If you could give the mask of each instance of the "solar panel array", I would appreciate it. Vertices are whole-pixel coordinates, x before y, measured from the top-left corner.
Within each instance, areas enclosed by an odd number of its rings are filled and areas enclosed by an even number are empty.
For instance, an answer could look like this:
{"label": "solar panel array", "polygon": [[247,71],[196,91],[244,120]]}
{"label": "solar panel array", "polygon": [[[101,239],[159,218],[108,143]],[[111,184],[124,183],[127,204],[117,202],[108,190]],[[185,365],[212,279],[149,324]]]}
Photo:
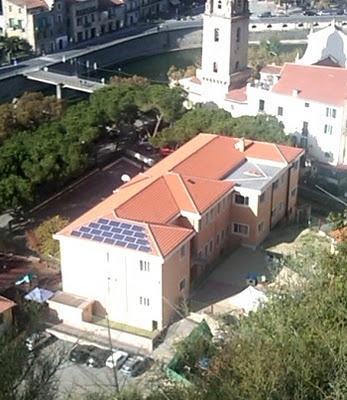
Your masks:
{"label": "solar panel array", "polygon": [[81,226],[78,230],[73,230],[71,233],[72,236],[79,237],[95,241],[130,249],[146,252],[150,252],[151,250],[150,243],[144,227],[140,225],[132,223],[128,223],[101,218],[86,225]]}

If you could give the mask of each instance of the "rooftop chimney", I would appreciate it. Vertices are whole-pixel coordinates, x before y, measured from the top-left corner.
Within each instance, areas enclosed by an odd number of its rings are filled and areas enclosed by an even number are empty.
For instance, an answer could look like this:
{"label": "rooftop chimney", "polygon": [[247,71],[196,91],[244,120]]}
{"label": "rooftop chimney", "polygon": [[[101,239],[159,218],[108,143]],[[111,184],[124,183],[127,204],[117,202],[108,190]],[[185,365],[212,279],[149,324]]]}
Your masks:
{"label": "rooftop chimney", "polygon": [[297,89],[293,89],[292,94],[294,97],[297,97],[301,91],[302,90]]}
{"label": "rooftop chimney", "polygon": [[234,146],[235,148],[236,149],[243,153],[245,150],[245,140],[244,138],[240,138],[235,144]]}

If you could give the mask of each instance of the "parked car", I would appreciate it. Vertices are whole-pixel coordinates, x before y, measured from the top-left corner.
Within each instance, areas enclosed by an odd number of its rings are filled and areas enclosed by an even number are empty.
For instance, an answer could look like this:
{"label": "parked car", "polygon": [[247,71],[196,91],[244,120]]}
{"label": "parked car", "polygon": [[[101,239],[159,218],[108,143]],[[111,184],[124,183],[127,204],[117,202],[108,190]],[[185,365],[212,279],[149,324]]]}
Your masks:
{"label": "parked car", "polygon": [[315,10],[305,10],[303,13],[303,15],[308,16],[315,16],[317,15],[317,11]]}
{"label": "parked car", "polygon": [[318,14],[319,16],[323,16],[332,15],[334,14],[334,11],[330,9],[323,9],[319,11]]}
{"label": "parked car", "polygon": [[95,348],[95,346],[89,345],[78,345],[74,346],[69,355],[69,360],[78,364],[85,364],[87,361],[90,355],[93,351]]}
{"label": "parked car", "polygon": [[134,377],[139,375],[144,372],[147,368],[149,368],[152,362],[153,362],[150,358],[146,358],[141,356],[135,356],[133,357],[129,357],[125,363],[123,365],[121,369],[121,372],[125,375]]}
{"label": "parked car", "polygon": [[32,351],[37,350],[57,339],[54,336],[44,331],[40,332],[37,332],[32,334],[28,337],[26,338],[25,343],[26,346],[29,351]]}
{"label": "parked car", "polygon": [[118,369],[120,369],[124,363],[125,363],[129,356],[130,355],[126,352],[121,350],[116,350],[118,351],[115,351],[107,358],[106,363],[105,363],[107,367],[112,368],[115,366]]}
{"label": "parked car", "polygon": [[88,367],[99,368],[100,368],[104,367],[108,358],[112,353],[110,350],[106,350],[95,347],[87,359],[86,364]]}
{"label": "parked car", "polygon": [[257,16],[260,18],[268,18],[272,17],[272,13],[269,11],[265,11],[267,12],[263,12]]}

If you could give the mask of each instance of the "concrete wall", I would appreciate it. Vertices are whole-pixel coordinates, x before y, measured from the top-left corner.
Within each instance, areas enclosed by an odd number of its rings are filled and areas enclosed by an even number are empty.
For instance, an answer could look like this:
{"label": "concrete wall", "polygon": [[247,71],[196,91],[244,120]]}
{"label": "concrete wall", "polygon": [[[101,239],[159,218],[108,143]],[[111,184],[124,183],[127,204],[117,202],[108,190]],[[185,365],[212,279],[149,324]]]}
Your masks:
{"label": "concrete wall", "polygon": [[[148,330],[152,330],[152,320],[157,321],[160,329],[162,325],[162,262],[160,258],[152,255],[124,249],[74,238],[64,238],[60,240],[62,280],[63,291],[83,297],[95,300],[95,311],[100,317],[108,313],[110,320],[123,323]],[[149,266],[148,270],[140,270],[140,261],[146,261]]]}

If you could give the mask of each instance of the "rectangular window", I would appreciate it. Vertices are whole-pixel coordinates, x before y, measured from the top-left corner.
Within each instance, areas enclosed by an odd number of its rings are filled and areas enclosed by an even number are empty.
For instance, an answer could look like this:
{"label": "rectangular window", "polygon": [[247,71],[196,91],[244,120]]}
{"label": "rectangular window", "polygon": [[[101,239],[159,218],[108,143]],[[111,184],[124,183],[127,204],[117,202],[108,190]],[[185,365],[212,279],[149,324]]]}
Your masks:
{"label": "rectangular window", "polygon": [[150,302],[149,298],[140,296],[139,299],[139,301],[140,305],[147,306],[151,305],[150,304]]}
{"label": "rectangular window", "polygon": [[144,271],[149,272],[150,268],[150,263],[147,261],[140,260],[140,271]]}
{"label": "rectangular window", "polygon": [[279,116],[283,116],[283,107],[278,107],[277,114]]}
{"label": "rectangular window", "polygon": [[265,199],[265,192],[261,194],[259,198],[259,201],[260,203],[264,201]]}
{"label": "rectangular window", "polygon": [[234,223],[233,226],[233,233],[236,234],[246,236],[248,236],[249,230],[249,229],[248,225],[236,223]]}
{"label": "rectangular window", "polygon": [[308,131],[308,122],[307,121],[303,121],[303,126],[302,130],[305,132]]}
{"label": "rectangular window", "polygon": [[291,195],[293,198],[296,194],[296,188],[294,188],[293,190],[292,188]]}
{"label": "rectangular window", "polygon": [[310,103],[305,102],[305,105],[304,105],[307,109],[310,105]]}
{"label": "rectangular window", "polygon": [[8,8],[10,13],[11,11],[12,13],[12,6],[10,4]]}
{"label": "rectangular window", "polygon": [[235,204],[244,205],[248,206],[249,204],[249,197],[245,197],[241,195],[237,194],[235,194],[235,201],[234,199]]}
{"label": "rectangular window", "polygon": [[21,29],[23,28],[22,21],[23,20],[18,20],[17,23],[18,28]]}
{"label": "rectangular window", "polygon": [[276,190],[278,188],[279,182],[277,179],[273,184],[273,190]]}
{"label": "rectangular window", "polygon": [[336,118],[336,109],[328,107],[326,109],[326,117],[329,117]]}
{"label": "rectangular window", "polygon": [[262,220],[262,222],[258,224],[258,232],[260,233],[264,231],[264,223]]}
{"label": "rectangular window", "polygon": [[296,170],[298,167],[299,162],[297,160],[293,165],[293,170]]}
{"label": "rectangular window", "polygon": [[18,13],[22,13],[22,8],[20,6],[18,9]]}
{"label": "rectangular window", "polygon": [[259,101],[259,106],[258,110],[259,112],[263,112],[265,108],[265,101],[261,99]]}
{"label": "rectangular window", "polygon": [[213,65],[213,72],[216,73],[218,72],[218,66],[216,62],[214,62]]}
{"label": "rectangular window", "polygon": [[219,29],[217,28],[215,29],[214,30],[214,40],[215,42],[219,42]]}
{"label": "rectangular window", "polygon": [[12,18],[10,18],[9,21],[9,26],[12,28],[14,28],[15,24],[15,20]]}
{"label": "rectangular window", "polygon": [[324,133],[327,134],[331,135],[332,133],[332,127],[331,125],[325,124],[324,127]]}
{"label": "rectangular window", "polygon": [[183,245],[180,250],[180,256],[182,259],[185,255],[185,245]]}
{"label": "rectangular window", "polygon": [[179,285],[180,292],[181,291],[184,289],[186,285],[185,286],[186,282],[184,278],[183,281],[182,279]]}

